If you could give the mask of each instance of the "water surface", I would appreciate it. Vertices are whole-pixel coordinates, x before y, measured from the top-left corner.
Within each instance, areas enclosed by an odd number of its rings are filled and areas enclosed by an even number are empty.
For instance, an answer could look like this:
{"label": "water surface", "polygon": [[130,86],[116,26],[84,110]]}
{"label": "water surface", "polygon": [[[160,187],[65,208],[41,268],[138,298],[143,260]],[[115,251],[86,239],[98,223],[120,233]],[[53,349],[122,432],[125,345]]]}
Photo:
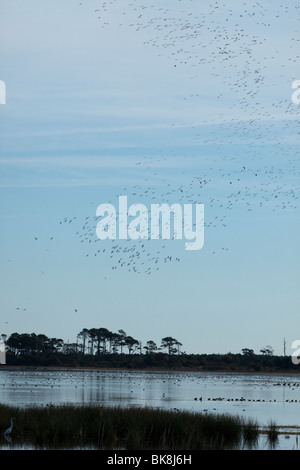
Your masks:
{"label": "water surface", "polygon": [[41,405],[39,406],[70,404],[81,404],[93,403],[105,406],[137,406],[186,410],[197,412],[206,412],[236,414],[255,419],[261,427],[266,426],[272,421],[283,428],[286,444],[283,440],[280,445],[291,449],[295,442],[295,435],[289,433],[300,426],[300,377],[296,375],[231,373],[189,372],[163,372],[92,370],[51,370],[16,369],[2,368],[0,372],[0,403],[18,406]]}

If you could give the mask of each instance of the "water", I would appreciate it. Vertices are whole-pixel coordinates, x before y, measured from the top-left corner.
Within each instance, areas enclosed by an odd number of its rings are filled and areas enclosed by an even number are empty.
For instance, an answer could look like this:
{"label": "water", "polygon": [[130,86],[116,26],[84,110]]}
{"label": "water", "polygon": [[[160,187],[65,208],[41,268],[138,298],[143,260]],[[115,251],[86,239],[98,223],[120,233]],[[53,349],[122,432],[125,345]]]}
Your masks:
{"label": "water", "polygon": [[177,409],[198,412],[227,413],[255,419],[262,428],[272,422],[281,427],[282,434],[277,448],[290,449],[297,447],[295,432],[300,432],[300,376],[290,375],[230,373],[122,371],[82,370],[39,370],[2,368],[0,372],[0,403],[18,406],[40,405],[85,404],[90,403],[108,406],[143,406],[165,409]]}

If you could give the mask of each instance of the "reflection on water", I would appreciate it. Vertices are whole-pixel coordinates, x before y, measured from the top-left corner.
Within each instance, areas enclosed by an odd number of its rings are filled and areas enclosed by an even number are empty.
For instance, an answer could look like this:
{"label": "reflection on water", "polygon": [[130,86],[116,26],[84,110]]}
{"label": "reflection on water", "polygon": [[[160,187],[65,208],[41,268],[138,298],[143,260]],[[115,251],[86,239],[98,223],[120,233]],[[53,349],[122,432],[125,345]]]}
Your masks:
{"label": "reflection on water", "polygon": [[[0,372],[0,399],[1,403],[19,406],[38,405],[44,406],[71,403],[76,404],[95,403],[106,406],[143,406],[170,409],[182,409],[197,412],[208,412],[238,414],[256,419],[260,426],[266,426],[273,422],[280,426],[300,427],[300,377],[292,375],[255,374],[204,373],[198,372],[158,372],[83,370],[31,370],[2,368]],[[287,428],[283,428],[283,433],[279,444],[285,448],[292,448],[291,441],[296,445],[295,436],[287,432]]]}

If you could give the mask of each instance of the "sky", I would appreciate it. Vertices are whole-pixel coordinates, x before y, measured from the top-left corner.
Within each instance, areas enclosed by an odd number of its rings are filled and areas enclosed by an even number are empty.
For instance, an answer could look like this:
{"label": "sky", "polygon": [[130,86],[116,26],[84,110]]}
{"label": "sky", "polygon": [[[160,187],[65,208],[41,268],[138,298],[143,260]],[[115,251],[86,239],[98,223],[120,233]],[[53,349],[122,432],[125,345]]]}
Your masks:
{"label": "sky", "polygon": [[[0,79],[6,84],[6,103],[0,105],[0,247],[1,266],[0,334],[35,333],[74,342],[82,328],[105,328],[116,333],[120,329],[144,344],[152,339],[159,347],[162,337],[171,336],[182,343],[182,351],[189,353],[240,353],[244,347],[258,352],[268,344],[279,355],[292,353],[292,342],[300,339],[299,156],[299,103],[292,99],[294,81],[300,80],[299,53],[299,30],[300,8],[294,0],[285,5],[280,1],[236,1],[160,0],[62,1],[0,0]],[[107,202],[117,209],[120,195],[127,196],[128,205],[143,204],[150,210],[152,204],[204,205],[204,246],[198,250],[185,250],[185,239],[99,240],[96,230],[98,206]]]}

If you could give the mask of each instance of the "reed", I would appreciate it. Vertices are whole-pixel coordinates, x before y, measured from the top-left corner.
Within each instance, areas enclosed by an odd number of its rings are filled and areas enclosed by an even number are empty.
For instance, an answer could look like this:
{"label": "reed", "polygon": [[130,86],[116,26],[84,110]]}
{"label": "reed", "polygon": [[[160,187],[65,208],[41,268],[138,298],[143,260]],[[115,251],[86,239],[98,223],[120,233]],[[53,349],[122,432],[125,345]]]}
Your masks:
{"label": "reed", "polygon": [[122,449],[127,450],[178,450],[231,449],[254,445],[258,438],[259,433],[257,424],[250,420],[245,420],[238,416],[194,413],[185,411],[172,411],[148,408],[135,408],[105,407],[94,405],[86,405],[78,406],[72,405],[36,407],[15,407],[0,405],[0,429],[4,431],[10,421],[10,417],[14,417],[14,427],[11,437],[14,444],[25,442],[41,449],[74,448]]}
{"label": "reed", "polygon": [[276,425],[274,422],[275,421],[270,421],[269,426],[268,424],[267,434],[266,432],[267,436],[268,442],[271,447],[274,447],[276,443],[277,445],[278,439],[278,435],[279,435],[277,426]]}

